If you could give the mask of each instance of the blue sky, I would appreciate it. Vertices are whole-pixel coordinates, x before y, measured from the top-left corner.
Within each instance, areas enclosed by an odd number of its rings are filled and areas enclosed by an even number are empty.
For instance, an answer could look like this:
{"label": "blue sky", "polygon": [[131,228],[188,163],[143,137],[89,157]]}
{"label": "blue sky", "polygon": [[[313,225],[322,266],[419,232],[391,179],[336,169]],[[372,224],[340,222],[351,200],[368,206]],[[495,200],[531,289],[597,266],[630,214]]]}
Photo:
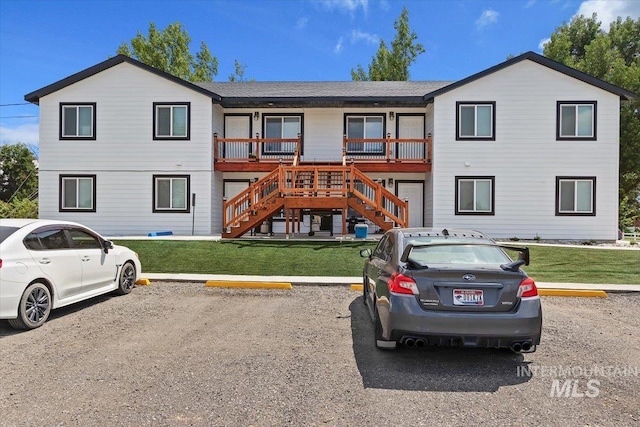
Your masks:
{"label": "blue sky", "polygon": [[561,25],[576,15],[597,12],[605,27],[617,16],[639,18],[640,0],[265,0],[47,0],[0,0],[0,143],[22,142],[34,145],[38,143],[38,107],[33,105],[10,105],[24,103],[24,95],[112,57],[121,43],[130,41],[139,31],[146,35],[150,21],[161,29],[174,22],[182,22],[192,39],[192,52],[197,50],[203,40],[221,63],[215,81],[227,81],[234,70],[234,58],[247,66],[244,76],[260,81],[351,81],[350,70],[360,63],[366,68],[378,47],[381,38],[390,43],[395,33],[393,25],[405,5],[409,11],[410,26],[426,49],[410,69],[412,80],[458,80],[504,61],[511,54],[516,55],[528,51],[541,52],[541,44]]}

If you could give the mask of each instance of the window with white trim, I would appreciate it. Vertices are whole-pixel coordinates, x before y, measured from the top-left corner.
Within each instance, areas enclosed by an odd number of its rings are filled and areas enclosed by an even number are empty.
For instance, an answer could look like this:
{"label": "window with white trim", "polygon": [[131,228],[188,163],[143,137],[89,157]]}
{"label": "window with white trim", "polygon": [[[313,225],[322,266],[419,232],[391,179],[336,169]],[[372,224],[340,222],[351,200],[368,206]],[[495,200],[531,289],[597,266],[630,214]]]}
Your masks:
{"label": "window with white trim", "polygon": [[495,140],[495,102],[456,102],[456,140]]}
{"label": "window with white trim", "polygon": [[[302,133],[302,117],[298,115],[271,115],[263,114],[264,124],[264,129],[263,134],[265,138],[277,140],[282,139],[297,139],[298,135]],[[263,154],[294,154],[297,144],[296,142],[290,142],[275,141],[265,143],[263,147]]]}
{"label": "window with white trim", "polygon": [[597,103],[594,101],[585,102],[557,101],[557,139],[592,140],[596,140],[596,121]]}
{"label": "window with white trim", "polygon": [[60,175],[59,188],[59,211],[79,211],[96,212],[95,202],[96,196],[96,175]]}
{"label": "window with white trim", "polygon": [[556,215],[559,216],[565,215],[570,216],[594,216],[595,214],[596,177],[556,177]]}
{"label": "window with white trim", "polygon": [[154,139],[158,140],[175,139],[188,140],[190,135],[190,103],[154,103],[153,121],[154,131]]}
{"label": "window with white trim", "polygon": [[60,103],[60,132],[59,136],[61,140],[96,140],[95,128],[96,112],[96,103]]}
{"label": "window with white trim", "polygon": [[345,116],[345,133],[348,139],[358,139],[362,142],[348,142],[346,149],[348,154],[384,154],[384,143],[374,140],[379,140],[385,137],[385,114],[373,115],[362,115],[350,114]]}
{"label": "window with white trim", "polygon": [[153,212],[161,212],[186,213],[190,212],[189,198],[190,190],[190,176],[186,175],[153,175],[153,191],[154,197]]}
{"label": "window with white trim", "polygon": [[495,177],[465,177],[459,176],[455,178],[456,184],[455,194],[456,200],[456,204],[455,215],[494,215],[494,197]]}

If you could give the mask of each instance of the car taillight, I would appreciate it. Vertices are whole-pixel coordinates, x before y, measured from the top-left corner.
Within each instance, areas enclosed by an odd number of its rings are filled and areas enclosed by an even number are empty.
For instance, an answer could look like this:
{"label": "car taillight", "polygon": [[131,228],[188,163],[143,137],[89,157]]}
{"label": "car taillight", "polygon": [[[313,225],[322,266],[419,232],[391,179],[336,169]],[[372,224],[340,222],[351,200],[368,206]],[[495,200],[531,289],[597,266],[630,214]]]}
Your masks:
{"label": "car taillight", "polygon": [[520,282],[517,297],[530,297],[537,296],[538,294],[537,288],[533,279],[528,277]]}
{"label": "car taillight", "polygon": [[0,268],[2,268],[2,259],[0,259]]}
{"label": "car taillight", "polygon": [[413,279],[402,274],[394,273],[391,277],[388,283],[389,290],[394,293],[419,295],[419,292],[416,283]]}

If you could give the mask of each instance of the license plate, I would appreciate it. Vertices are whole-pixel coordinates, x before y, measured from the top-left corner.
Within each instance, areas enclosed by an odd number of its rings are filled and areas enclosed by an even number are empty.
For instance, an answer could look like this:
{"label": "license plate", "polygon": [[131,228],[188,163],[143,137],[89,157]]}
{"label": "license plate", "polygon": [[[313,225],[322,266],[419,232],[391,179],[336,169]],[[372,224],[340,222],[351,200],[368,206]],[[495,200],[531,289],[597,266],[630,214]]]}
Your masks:
{"label": "license plate", "polygon": [[453,289],[453,301],[454,305],[465,306],[481,306],[484,304],[483,297],[483,290]]}

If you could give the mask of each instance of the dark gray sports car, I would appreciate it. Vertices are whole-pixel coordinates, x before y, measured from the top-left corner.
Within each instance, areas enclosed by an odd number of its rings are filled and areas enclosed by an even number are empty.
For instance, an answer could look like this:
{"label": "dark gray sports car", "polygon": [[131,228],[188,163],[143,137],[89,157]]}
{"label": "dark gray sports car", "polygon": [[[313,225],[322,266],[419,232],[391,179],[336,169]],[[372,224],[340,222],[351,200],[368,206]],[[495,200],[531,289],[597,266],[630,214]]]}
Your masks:
{"label": "dark gray sports car", "polygon": [[[376,348],[395,349],[398,342],[408,347],[431,345],[476,347],[509,348],[516,352],[532,352],[540,342],[542,321],[541,303],[535,283],[520,267],[529,264],[529,248],[501,245],[478,231],[421,229],[409,229],[393,229],[385,233],[373,252],[369,249],[361,250],[360,254],[367,259],[363,270],[364,299],[374,323]],[[507,253],[514,253],[514,261]]]}

